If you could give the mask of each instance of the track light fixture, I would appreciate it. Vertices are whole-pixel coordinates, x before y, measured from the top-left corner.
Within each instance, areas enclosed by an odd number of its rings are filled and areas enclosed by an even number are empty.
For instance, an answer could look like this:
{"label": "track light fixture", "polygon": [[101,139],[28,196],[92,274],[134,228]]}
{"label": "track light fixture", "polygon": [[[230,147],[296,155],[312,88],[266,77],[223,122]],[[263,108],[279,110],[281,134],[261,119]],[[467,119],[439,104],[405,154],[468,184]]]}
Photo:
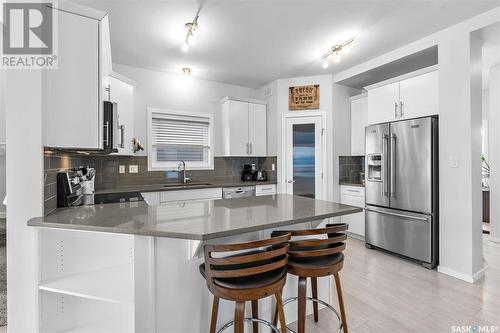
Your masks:
{"label": "track light fixture", "polygon": [[338,64],[341,60],[341,54],[350,54],[351,44],[354,40],[354,38],[352,38],[344,42],[344,43],[332,46],[333,47],[320,58],[323,60],[322,65],[323,68],[328,68],[329,62],[329,57],[333,55],[333,61]]}
{"label": "track light fixture", "polygon": [[193,21],[185,24],[186,32],[186,34],[184,42],[181,48],[184,52],[188,51],[190,46],[193,42],[194,36],[194,34],[198,27],[198,20],[199,16],[197,13]]}

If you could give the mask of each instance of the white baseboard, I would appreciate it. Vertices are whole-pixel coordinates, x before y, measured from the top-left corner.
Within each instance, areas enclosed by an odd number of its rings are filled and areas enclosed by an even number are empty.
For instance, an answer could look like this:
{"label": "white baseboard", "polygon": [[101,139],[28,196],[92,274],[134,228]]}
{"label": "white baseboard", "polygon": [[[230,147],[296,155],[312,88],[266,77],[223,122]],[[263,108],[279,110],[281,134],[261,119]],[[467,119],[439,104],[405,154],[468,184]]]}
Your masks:
{"label": "white baseboard", "polygon": [[488,235],[488,240],[496,243],[500,243],[500,237],[494,237],[490,235],[489,237]]}
{"label": "white baseboard", "polygon": [[352,233],[348,231],[346,232],[349,237],[359,240],[364,242],[365,241],[365,237],[354,233]]}
{"label": "white baseboard", "polygon": [[484,267],[482,268],[477,272],[472,275],[465,274],[439,265],[437,269],[440,273],[451,276],[469,283],[474,283],[481,279],[484,275],[485,270]]}

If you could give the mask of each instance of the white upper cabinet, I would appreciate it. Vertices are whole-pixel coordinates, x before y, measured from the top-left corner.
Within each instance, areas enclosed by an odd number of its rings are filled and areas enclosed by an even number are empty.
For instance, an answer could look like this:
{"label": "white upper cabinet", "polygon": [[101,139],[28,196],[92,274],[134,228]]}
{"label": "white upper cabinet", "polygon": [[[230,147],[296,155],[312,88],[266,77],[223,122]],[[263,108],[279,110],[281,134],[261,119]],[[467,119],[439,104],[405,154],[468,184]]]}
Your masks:
{"label": "white upper cabinet", "polygon": [[400,108],[401,118],[406,119],[414,118],[438,114],[438,71],[433,71],[428,73],[407,79],[400,82],[400,99],[401,103]]}
{"label": "white upper cabinet", "polygon": [[361,97],[355,97],[351,99],[351,155],[365,155],[365,150],[364,146],[365,142],[365,128],[368,122],[368,99],[366,95]]}
{"label": "white upper cabinet", "polygon": [[117,103],[118,124],[119,134],[118,151],[117,155],[133,155],[134,122],[134,83],[118,74],[112,73],[108,80],[109,80],[109,88],[106,93],[105,99],[111,102]]}
{"label": "white upper cabinet", "polygon": [[267,156],[267,127],[266,129],[267,118],[266,105],[261,104],[249,103],[248,125],[249,145],[250,143],[249,151],[249,155],[254,156]]}
{"label": "white upper cabinet", "polygon": [[223,151],[223,156],[267,156],[267,113],[265,104],[249,101],[237,100],[226,97],[222,101],[222,129]]}
{"label": "white upper cabinet", "polygon": [[399,88],[399,82],[396,82],[369,90],[368,91],[368,120],[369,124],[373,124],[387,122],[396,120],[398,118]]}
{"label": "white upper cabinet", "polygon": [[391,80],[391,83],[383,85],[377,84],[371,87],[367,87],[368,93],[368,124],[373,124],[406,119],[409,119],[439,114],[438,97],[438,70],[433,70],[425,69]]}
{"label": "white upper cabinet", "polygon": [[103,85],[111,69],[110,49],[109,45],[109,34],[106,14],[98,18],[68,11],[54,9],[54,14],[58,16],[58,69],[45,71],[46,110],[44,145],[50,147],[88,149],[103,149]]}

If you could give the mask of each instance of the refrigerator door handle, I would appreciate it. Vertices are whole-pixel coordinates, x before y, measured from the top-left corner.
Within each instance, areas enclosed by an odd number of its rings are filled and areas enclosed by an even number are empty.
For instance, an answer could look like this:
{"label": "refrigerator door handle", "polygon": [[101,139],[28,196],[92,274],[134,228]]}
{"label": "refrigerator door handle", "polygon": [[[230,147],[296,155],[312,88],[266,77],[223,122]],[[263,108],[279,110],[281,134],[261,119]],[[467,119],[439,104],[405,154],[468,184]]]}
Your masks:
{"label": "refrigerator door handle", "polygon": [[383,214],[392,216],[401,217],[422,221],[428,221],[429,219],[427,218],[409,215],[402,214],[384,211],[371,209],[366,207],[365,206],[365,210],[368,211]]}
{"label": "refrigerator door handle", "polygon": [[383,180],[382,178],[383,183],[384,195],[387,196],[389,195],[388,183],[389,179],[389,169],[388,156],[389,136],[386,134],[384,134],[383,139],[383,156],[384,160],[383,161],[384,165],[382,166],[383,168]]}
{"label": "refrigerator door handle", "polygon": [[397,138],[396,136],[393,132],[391,135],[391,139],[390,160],[391,160],[390,171],[391,176],[390,183],[390,193],[391,197],[395,197],[396,193],[395,187],[396,181],[396,150]]}

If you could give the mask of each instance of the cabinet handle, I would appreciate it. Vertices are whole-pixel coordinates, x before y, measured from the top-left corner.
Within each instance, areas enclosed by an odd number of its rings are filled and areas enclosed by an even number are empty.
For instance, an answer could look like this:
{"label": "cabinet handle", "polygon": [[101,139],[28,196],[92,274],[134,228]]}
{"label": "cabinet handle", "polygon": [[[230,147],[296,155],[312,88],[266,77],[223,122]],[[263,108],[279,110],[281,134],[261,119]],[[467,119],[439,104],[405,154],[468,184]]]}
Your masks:
{"label": "cabinet handle", "polygon": [[120,131],[121,135],[120,148],[125,148],[124,140],[125,136],[124,135],[125,129],[125,125],[120,125]]}
{"label": "cabinet handle", "polygon": [[104,148],[108,148],[109,146],[109,121],[106,121],[105,125],[104,123],[105,133],[106,134],[104,140]]}
{"label": "cabinet handle", "polygon": [[401,100],[400,102],[400,117],[403,117],[403,108],[404,104]]}
{"label": "cabinet handle", "polygon": [[395,102],[395,112],[394,110],[395,114],[395,118],[398,118],[398,104],[399,103]]}

